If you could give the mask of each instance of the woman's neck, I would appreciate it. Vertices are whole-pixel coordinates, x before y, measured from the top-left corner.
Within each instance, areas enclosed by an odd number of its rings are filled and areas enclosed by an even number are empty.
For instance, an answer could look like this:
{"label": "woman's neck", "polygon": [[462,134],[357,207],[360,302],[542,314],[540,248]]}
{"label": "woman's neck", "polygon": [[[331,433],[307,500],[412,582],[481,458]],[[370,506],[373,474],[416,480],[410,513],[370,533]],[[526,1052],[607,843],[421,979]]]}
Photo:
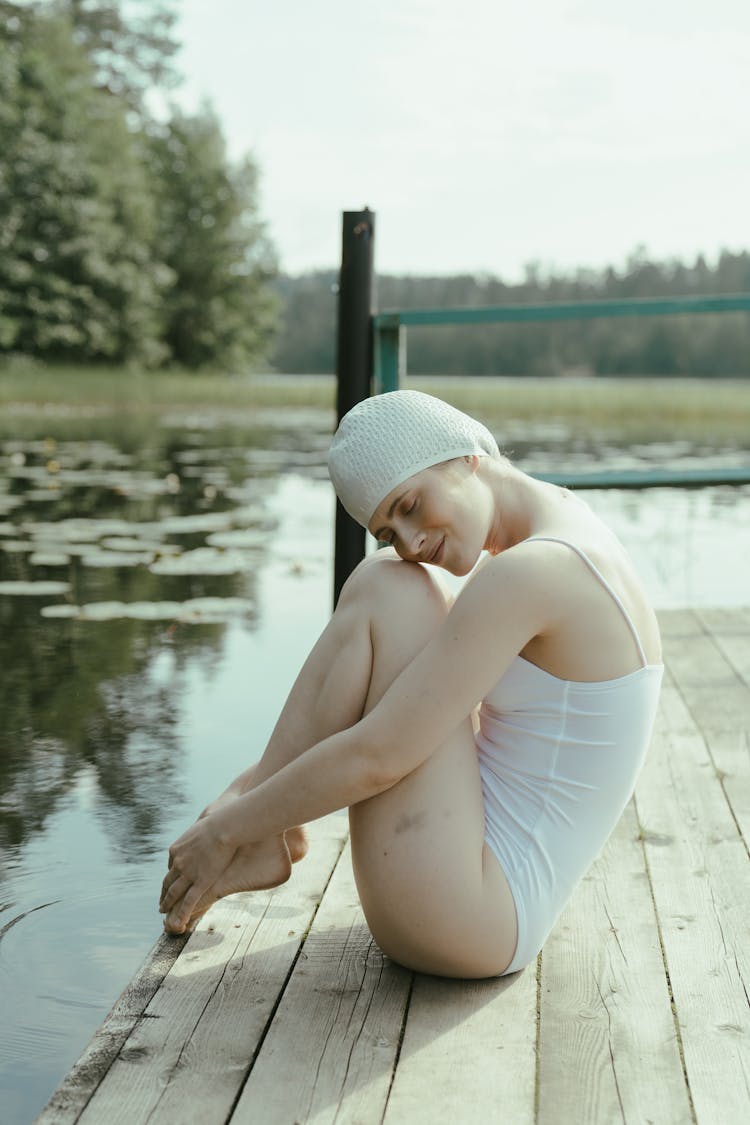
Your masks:
{"label": "woman's neck", "polygon": [[492,492],[494,500],[494,515],[485,547],[492,555],[519,543],[536,532],[548,522],[553,506],[559,502],[560,490],[546,482],[540,481],[517,469],[506,461],[488,461],[484,469],[487,483]]}

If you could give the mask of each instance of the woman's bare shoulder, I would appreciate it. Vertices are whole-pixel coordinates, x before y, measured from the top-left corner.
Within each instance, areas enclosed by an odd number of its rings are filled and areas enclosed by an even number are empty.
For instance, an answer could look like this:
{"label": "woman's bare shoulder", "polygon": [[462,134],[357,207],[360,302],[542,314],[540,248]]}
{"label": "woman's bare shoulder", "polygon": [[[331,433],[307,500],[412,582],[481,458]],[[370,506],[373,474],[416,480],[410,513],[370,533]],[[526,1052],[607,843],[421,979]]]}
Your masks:
{"label": "woman's bare shoulder", "polygon": [[567,541],[558,536],[540,537],[533,536],[507,548],[495,555],[485,555],[471,575],[470,582],[484,574],[490,576],[493,582],[518,582],[524,588],[541,581],[555,583],[558,579],[561,559],[572,553]]}
{"label": "woman's bare shoulder", "polygon": [[[489,627],[513,618],[521,627],[521,632],[527,632],[527,640],[537,632],[554,627],[560,620],[564,599],[561,595],[565,585],[564,568],[559,566],[554,544],[525,540],[493,556],[487,556],[477,568],[456,599],[452,614],[485,612]],[[528,631],[523,628],[523,621],[527,623]]]}

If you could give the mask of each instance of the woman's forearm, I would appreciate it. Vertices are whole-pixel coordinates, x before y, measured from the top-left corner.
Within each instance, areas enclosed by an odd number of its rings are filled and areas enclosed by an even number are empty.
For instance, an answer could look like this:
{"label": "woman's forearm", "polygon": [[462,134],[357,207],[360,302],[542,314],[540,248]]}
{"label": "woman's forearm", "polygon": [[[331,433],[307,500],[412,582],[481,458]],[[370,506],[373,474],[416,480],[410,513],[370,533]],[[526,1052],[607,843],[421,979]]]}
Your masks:
{"label": "woman's forearm", "polygon": [[237,847],[262,840],[291,828],[360,802],[389,788],[393,781],[385,780],[373,766],[371,755],[360,747],[355,727],[329,737],[245,792],[230,804],[216,811],[216,828],[225,840]]}

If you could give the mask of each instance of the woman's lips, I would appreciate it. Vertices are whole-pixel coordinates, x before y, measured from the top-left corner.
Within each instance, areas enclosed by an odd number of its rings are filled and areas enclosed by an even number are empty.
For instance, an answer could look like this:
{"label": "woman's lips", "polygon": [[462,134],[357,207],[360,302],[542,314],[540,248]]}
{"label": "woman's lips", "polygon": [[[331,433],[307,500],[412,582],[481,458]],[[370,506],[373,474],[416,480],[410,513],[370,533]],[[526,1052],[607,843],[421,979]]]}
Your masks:
{"label": "woman's lips", "polygon": [[426,561],[433,565],[439,565],[445,542],[445,537],[442,537],[432,554]]}

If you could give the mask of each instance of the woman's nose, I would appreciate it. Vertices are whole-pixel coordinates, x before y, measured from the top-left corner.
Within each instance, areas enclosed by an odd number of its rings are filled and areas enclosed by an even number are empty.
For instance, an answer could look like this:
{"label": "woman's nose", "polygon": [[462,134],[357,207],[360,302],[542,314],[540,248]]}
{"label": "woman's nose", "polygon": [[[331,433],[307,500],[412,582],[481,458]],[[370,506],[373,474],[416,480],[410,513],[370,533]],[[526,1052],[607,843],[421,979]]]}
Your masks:
{"label": "woman's nose", "polygon": [[417,530],[410,535],[409,546],[409,551],[412,556],[417,557],[420,555],[424,547],[426,540],[426,533],[421,530]]}

